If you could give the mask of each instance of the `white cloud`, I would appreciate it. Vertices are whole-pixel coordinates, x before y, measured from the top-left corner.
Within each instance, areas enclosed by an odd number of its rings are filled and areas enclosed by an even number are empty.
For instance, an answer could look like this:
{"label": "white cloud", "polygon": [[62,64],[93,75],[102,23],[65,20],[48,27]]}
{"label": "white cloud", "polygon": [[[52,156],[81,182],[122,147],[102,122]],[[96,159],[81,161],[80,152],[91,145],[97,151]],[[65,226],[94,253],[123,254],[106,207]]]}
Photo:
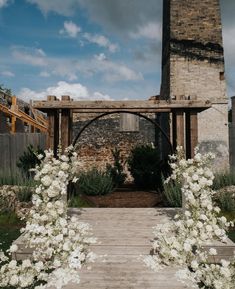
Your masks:
{"label": "white cloud", "polygon": [[81,32],[81,28],[71,21],[65,21],[64,24],[64,28],[60,30],[60,34],[64,34],[72,38],[76,38],[78,33]]}
{"label": "white cloud", "polygon": [[12,49],[12,54],[15,59],[30,65],[42,67],[48,65],[45,52],[41,49],[38,49],[20,46],[13,46]]}
{"label": "white cloud", "polygon": [[25,0],[28,2],[32,4],[34,4],[41,10],[43,14],[46,14],[50,12],[54,12],[58,14],[66,16],[70,16],[73,15],[76,10],[79,6],[79,1],[77,0],[55,0],[51,1],[45,0]]}
{"label": "white cloud", "polygon": [[119,63],[113,62],[107,59],[105,55],[102,53],[98,55],[95,55],[94,60],[95,60],[94,65],[97,71],[103,72],[104,74],[104,79],[111,82],[122,81],[130,81],[143,80],[143,75],[139,72],[137,72],[133,70],[125,65],[121,63]]}
{"label": "white cloud", "polygon": [[47,89],[39,91],[35,91],[30,89],[31,88],[22,88],[19,93],[18,97],[28,102],[30,100],[37,100],[46,99],[47,95],[54,95],[58,97],[59,98],[63,95],[68,95],[75,100],[111,100],[110,96],[102,93],[100,92],[90,92],[88,88],[79,83],[69,83],[64,81],[60,81],[54,86],[48,87]]}
{"label": "white cloud", "polygon": [[112,51],[112,53],[117,51],[119,45],[111,43],[109,39],[103,35],[95,34],[94,35],[89,33],[84,33],[83,36],[85,39],[91,43],[93,43],[99,45],[101,47],[109,48],[108,49],[111,53]]}
{"label": "white cloud", "polygon": [[148,23],[143,25],[139,27],[138,28],[137,32],[133,32],[129,34],[134,38],[138,39],[139,38],[144,38],[152,40],[161,41],[162,35],[162,33],[161,24],[156,22],[150,22]]}
{"label": "white cloud", "polygon": [[107,59],[104,53],[100,53],[100,54],[94,56],[95,59],[99,61],[102,61],[107,60]]}
{"label": "white cloud", "polygon": [[13,77],[16,75],[12,72],[7,70],[6,71],[2,71],[1,74],[2,76],[9,77]]}
{"label": "white cloud", "polygon": [[12,0],[0,0],[0,8],[6,7],[11,1]]}
{"label": "white cloud", "polygon": [[45,14],[52,12],[66,16],[74,15],[81,7],[86,10],[89,17],[92,22],[95,22],[100,25],[106,30],[107,30],[127,35],[131,32],[137,32],[138,28],[144,25],[148,22],[156,22],[156,19],[159,19],[159,23],[161,23],[162,5],[162,1],[150,0],[146,1],[140,0],[129,1],[125,0],[57,0],[50,1],[46,0],[27,0],[29,3],[34,4]]}
{"label": "white cloud", "polygon": [[44,78],[50,77],[50,73],[47,72],[47,71],[44,71],[40,72],[39,76],[42,77],[46,77]]}

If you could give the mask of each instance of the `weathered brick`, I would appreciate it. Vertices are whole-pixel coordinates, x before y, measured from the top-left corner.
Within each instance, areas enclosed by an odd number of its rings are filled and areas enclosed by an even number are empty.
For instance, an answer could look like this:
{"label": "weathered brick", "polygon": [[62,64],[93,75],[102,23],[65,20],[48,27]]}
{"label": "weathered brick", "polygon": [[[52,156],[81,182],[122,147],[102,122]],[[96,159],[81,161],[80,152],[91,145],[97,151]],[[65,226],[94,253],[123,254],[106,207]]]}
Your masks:
{"label": "weathered brick", "polygon": [[202,1],[188,0],[164,0],[163,32],[162,82],[161,91],[161,98],[167,99],[172,98],[190,97],[192,99],[210,100],[213,104],[212,108],[204,112],[199,115],[199,146],[203,152],[211,150],[217,154],[217,168],[223,168],[228,166],[228,110],[227,105],[228,101],[226,91],[226,84],[224,76],[224,56],[222,36],[222,31],[219,0],[206,0]]}

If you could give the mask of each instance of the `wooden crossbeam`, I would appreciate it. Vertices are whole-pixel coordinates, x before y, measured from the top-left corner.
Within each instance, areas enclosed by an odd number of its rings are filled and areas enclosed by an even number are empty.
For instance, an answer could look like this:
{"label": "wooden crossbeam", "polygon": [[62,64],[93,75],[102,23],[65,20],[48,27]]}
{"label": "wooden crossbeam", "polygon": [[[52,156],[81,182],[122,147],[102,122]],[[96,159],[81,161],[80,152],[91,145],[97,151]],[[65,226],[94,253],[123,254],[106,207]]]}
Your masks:
{"label": "wooden crossbeam", "polygon": [[174,109],[196,109],[197,111],[201,111],[207,109],[211,107],[211,103],[208,101],[186,100],[176,100],[172,101],[158,100],[152,100],[142,101],[138,100],[134,101],[67,101],[33,101],[33,108],[41,110],[46,112],[53,109],[71,109],[75,112],[85,113],[90,112],[97,112],[104,113],[102,112],[123,111],[131,111],[135,112],[139,111],[144,112],[168,112]]}

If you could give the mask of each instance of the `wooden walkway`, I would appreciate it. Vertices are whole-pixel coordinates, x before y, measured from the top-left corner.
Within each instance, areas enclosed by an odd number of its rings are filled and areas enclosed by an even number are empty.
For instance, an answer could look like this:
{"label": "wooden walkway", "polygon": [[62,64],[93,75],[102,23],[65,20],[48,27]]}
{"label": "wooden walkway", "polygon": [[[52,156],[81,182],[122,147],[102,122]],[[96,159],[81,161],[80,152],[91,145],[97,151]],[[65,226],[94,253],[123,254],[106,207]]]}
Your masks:
{"label": "wooden walkway", "polygon": [[70,209],[71,213],[79,214],[82,221],[87,222],[93,227],[94,236],[98,238],[97,244],[92,246],[93,252],[99,255],[95,263],[89,264],[91,268],[88,269],[84,268],[80,273],[81,281],[80,286],[70,285],[65,288],[94,289],[182,289],[187,287],[177,280],[175,276],[176,269],[170,268],[159,273],[154,272],[150,269],[145,267],[142,256],[150,254],[151,244],[150,240],[153,238],[153,227],[160,223],[165,223],[175,214],[175,210],[171,209],[150,209],[104,208],[90,208],[88,209]]}

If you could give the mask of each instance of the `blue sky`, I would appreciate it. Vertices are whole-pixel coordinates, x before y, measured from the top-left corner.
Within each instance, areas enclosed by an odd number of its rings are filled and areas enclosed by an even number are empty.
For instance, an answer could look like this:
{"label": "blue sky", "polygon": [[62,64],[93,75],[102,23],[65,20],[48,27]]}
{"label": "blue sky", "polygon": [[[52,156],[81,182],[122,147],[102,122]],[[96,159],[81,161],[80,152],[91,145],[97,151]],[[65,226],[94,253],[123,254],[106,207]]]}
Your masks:
{"label": "blue sky", "polygon": [[[49,94],[57,95],[68,94],[78,99],[144,99],[159,93],[160,83],[161,55],[161,0],[151,0],[146,1],[140,0],[22,0],[0,0],[0,83],[13,90],[14,94],[26,100],[44,98]],[[228,85],[228,92],[230,96],[235,94],[235,72],[234,68],[235,60],[233,53],[235,49],[235,20],[233,20],[233,12],[235,8],[235,1],[229,0],[221,0],[223,18],[226,65],[226,73]]]}

